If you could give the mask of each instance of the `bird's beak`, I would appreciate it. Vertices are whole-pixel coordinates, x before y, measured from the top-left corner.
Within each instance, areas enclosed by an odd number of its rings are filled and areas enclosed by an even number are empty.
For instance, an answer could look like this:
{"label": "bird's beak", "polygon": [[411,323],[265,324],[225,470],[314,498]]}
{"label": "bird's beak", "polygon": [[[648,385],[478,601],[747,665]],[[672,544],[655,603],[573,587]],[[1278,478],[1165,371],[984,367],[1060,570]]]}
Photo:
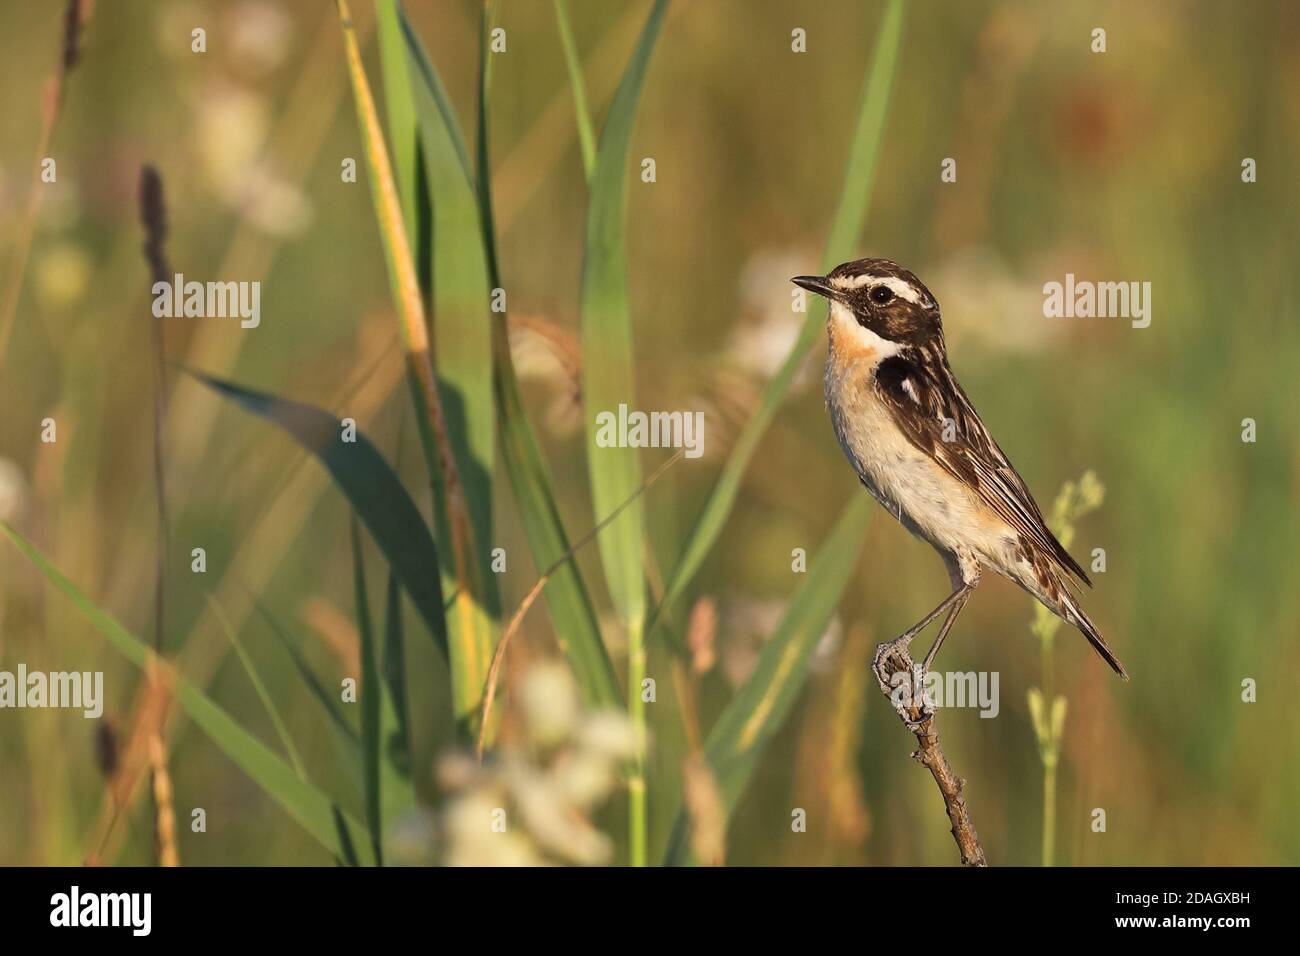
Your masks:
{"label": "bird's beak", "polygon": [[826,277],[805,275],[793,277],[790,281],[798,286],[821,296],[834,300],[839,298],[838,292]]}

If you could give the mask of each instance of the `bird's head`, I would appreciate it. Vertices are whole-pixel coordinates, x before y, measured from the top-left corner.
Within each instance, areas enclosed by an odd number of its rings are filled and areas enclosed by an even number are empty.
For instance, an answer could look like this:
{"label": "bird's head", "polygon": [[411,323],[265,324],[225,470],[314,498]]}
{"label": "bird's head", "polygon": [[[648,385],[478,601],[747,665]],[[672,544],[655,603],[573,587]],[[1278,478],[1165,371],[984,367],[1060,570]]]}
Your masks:
{"label": "bird's head", "polygon": [[943,337],[938,303],[923,283],[912,273],[889,259],[866,258],[841,264],[825,276],[797,276],[790,281],[829,300],[831,308],[830,320],[851,335],[871,334],[899,347],[927,344]]}

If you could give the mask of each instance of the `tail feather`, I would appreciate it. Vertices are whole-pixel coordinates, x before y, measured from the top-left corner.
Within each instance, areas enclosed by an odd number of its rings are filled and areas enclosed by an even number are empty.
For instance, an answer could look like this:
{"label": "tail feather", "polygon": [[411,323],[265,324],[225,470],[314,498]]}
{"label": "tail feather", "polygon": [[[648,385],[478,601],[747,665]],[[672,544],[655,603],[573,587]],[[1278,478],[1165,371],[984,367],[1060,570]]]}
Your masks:
{"label": "tail feather", "polygon": [[1123,680],[1128,681],[1129,676],[1126,670],[1106,641],[1100,631],[1074,599],[1067,592],[1062,603],[1062,616],[1079,630],[1087,639],[1098,653]]}

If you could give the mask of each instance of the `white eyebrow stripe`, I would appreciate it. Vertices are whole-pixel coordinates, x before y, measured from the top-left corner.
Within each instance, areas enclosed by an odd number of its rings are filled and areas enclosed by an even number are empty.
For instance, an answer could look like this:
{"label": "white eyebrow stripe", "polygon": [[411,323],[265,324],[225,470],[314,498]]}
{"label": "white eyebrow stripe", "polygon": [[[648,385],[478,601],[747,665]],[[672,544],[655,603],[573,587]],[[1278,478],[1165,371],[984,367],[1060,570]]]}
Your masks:
{"label": "white eyebrow stripe", "polygon": [[864,274],[848,277],[840,276],[832,279],[832,284],[837,288],[845,291],[858,288],[865,284],[875,281],[877,277],[865,272]]}
{"label": "white eyebrow stripe", "polygon": [[841,277],[833,280],[833,284],[838,288],[845,290],[857,289],[865,285],[888,287],[898,297],[915,304],[923,304],[922,293],[909,282],[900,278],[888,276],[877,276],[869,273],[847,278]]}

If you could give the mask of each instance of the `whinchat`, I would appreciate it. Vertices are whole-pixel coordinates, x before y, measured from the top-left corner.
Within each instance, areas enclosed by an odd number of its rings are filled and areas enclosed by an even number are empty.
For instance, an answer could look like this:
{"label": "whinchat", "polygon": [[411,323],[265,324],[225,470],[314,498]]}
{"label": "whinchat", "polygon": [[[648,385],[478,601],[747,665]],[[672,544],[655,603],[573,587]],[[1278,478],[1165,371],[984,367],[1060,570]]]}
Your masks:
{"label": "whinchat", "polygon": [[1022,587],[1057,615],[1077,628],[1121,678],[1129,675],[1078,602],[1071,576],[1091,587],[1089,577],[1055,537],[1020,475],[987,430],[949,367],[938,302],[913,273],[886,259],[868,258],[840,264],[826,276],[797,276],[792,282],[829,300],[829,348],[825,371],[825,396],[839,444],[866,489],[914,535],[929,543],[943,557],[954,591],[908,631],[880,650],[906,645],[945,610],[948,614],[921,668],[924,674],[985,569],[989,567]]}

